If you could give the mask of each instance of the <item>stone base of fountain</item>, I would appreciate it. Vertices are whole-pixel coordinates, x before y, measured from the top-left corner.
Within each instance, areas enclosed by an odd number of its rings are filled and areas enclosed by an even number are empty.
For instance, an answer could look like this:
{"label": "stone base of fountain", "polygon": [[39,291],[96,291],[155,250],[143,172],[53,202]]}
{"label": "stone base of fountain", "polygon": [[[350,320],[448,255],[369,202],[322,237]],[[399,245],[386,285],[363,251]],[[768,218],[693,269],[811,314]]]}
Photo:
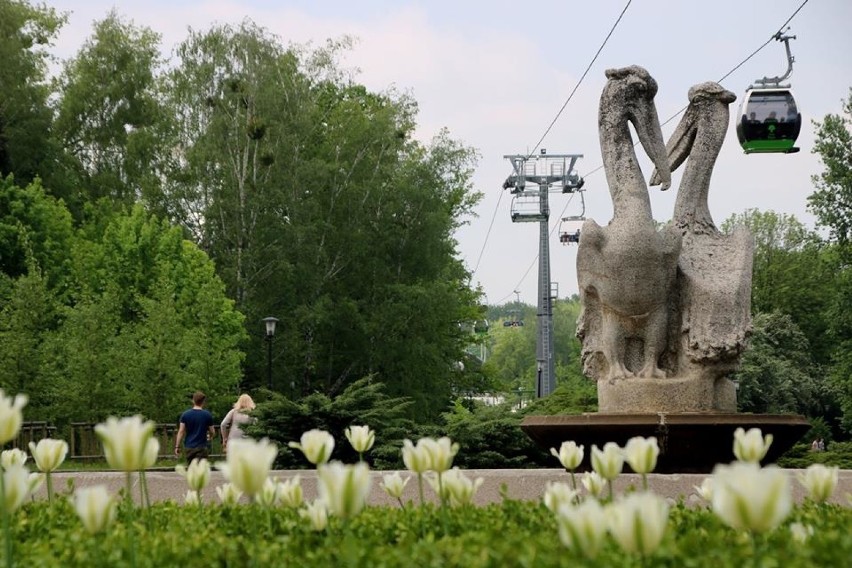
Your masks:
{"label": "stone base of fountain", "polygon": [[709,473],[717,463],[729,463],[734,460],[733,449],[734,431],[738,428],[760,428],[764,434],[772,434],[774,439],[763,463],[772,463],[795,444],[811,427],[802,415],[765,415],[738,413],[709,413],[592,413],[568,416],[529,416],[522,421],[521,428],[541,449],[559,448],[563,441],[574,441],[585,446],[585,458],[580,470],[590,470],[589,458],[593,444],[601,448],[607,442],[614,442],[622,446],[633,436],[656,437],[661,448],[655,473]]}
{"label": "stone base of fountain", "polygon": [[599,413],[656,414],[656,409],[666,408],[668,413],[703,413],[707,412],[736,413],[736,385],[727,378],[712,378],[674,377],[661,379],[632,377],[628,379],[599,380],[597,384]]}

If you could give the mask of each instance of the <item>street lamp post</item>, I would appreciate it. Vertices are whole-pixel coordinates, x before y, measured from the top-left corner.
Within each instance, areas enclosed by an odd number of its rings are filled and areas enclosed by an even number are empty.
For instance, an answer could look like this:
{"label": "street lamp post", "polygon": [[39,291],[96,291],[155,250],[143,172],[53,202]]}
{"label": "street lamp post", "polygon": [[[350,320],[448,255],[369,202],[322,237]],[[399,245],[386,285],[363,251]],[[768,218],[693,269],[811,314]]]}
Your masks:
{"label": "street lamp post", "polygon": [[268,349],[267,348],[268,354],[267,370],[268,378],[268,387],[271,391],[273,388],[272,361],[272,343],[278,319],[270,316],[265,318],[262,320],[265,324],[266,332],[266,338]]}

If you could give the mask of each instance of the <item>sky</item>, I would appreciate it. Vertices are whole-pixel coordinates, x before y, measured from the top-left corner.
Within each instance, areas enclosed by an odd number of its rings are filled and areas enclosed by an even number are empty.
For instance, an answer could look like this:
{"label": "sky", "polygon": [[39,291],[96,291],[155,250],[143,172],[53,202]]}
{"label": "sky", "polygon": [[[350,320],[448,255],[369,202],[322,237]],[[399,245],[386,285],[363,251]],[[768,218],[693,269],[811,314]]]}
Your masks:
{"label": "sky", "polygon": [[[597,123],[598,104],[607,69],[637,64],[645,67],[659,83],[656,105],[663,129],[667,140],[680,120],[690,86],[706,81],[718,81],[769,39],[805,0],[633,0],[583,81],[581,77],[627,4],[628,0],[542,0],[527,4],[497,0],[357,0],[145,0],[46,0],[46,4],[70,16],[53,50],[61,59],[73,56],[91,32],[92,24],[114,8],[122,16],[161,34],[164,54],[168,56],[190,28],[203,31],[215,23],[237,23],[248,17],[278,36],[285,43],[323,45],[326,40],[350,35],[358,40],[342,61],[345,67],[360,70],[355,79],[377,93],[391,89],[412,94],[419,106],[417,138],[427,143],[442,128],[480,155],[472,183],[483,196],[472,219],[456,233],[459,253],[491,305],[516,300],[535,305],[538,285],[539,224],[511,222],[511,194],[501,186],[512,170],[504,155],[531,153],[540,139],[549,153],[583,154],[575,169],[585,180],[585,215],[603,225],[610,221],[612,208],[601,159]],[[736,94],[728,134],[715,167],[710,188],[710,208],[717,225],[733,214],[753,208],[792,214],[811,227],[815,219],[807,210],[807,197],[813,190],[811,177],[823,171],[818,155],[813,154],[814,128],[811,122],[840,112],[852,85],[852,0],[809,0],[789,24],[795,65],[789,80],[804,120],[797,154],[744,155],[738,143],[733,125],[741,97],[756,78],[782,75],[788,68],[783,43],[773,41],[721,83]],[[579,199],[559,194],[550,195],[550,272],[562,298],[577,293],[576,245],[562,245],[558,239],[561,217],[579,215]],[[649,190],[655,220],[670,220],[683,166],[674,175],[670,191]],[[646,158],[639,152],[646,180],[652,171]]]}

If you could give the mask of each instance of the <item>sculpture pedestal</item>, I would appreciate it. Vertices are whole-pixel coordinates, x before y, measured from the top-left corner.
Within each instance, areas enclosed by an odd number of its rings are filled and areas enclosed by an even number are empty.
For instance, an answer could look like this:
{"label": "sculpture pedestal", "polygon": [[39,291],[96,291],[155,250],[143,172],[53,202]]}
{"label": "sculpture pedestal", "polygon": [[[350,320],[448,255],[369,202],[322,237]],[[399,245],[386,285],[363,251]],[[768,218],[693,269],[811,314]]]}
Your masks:
{"label": "sculpture pedestal", "polygon": [[612,380],[601,380],[597,382],[599,413],[609,413],[656,414],[660,412],[673,413],[715,412],[736,413],[736,388],[733,382],[725,378],[714,379],[673,377],[663,379],[631,378]]}
{"label": "sculpture pedestal", "polygon": [[655,414],[590,413],[570,416],[529,416],[522,421],[521,428],[541,449],[559,448],[563,441],[572,441],[585,446],[585,455],[581,470],[590,470],[591,445],[596,445],[601,449],[606,442],[614,442],[622,446],[633,436],[656,437],[660,448],[656,473],[709,473],[717,463],[729,463],[735,460],[733,452],[734,431],[739,427],[746,429],[757,427],[765,434],[772,434],[774,439],[763,463],[773,463],[811,428],[805,417],[798,415],[765,415],[726,413],[661,413]]}

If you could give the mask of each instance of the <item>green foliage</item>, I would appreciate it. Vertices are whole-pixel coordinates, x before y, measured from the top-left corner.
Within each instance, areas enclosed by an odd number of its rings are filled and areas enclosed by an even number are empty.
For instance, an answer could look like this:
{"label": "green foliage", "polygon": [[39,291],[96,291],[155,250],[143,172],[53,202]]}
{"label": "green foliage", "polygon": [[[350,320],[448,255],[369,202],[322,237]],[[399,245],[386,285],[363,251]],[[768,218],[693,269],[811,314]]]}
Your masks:
{"label": "green foliage", "polygon": [[333,459],[349,462],[357,461],[358,456],[345,440],[345,429],[354,425],[367,425],[377,433],[374,447],[364,458],[374,466],[379,469],[401,467],[400,447],[404,438],[410,437],[415,427],[406,417],[411,400],[405,397],[391,397],[385,391],[385,386],[371,377],[365,377],[353,383],[337,396],[332,398],[318,392],[295,401],[274,393],[268,401],[259,403],[253,414],[257,419],[256,423],[246,428],[247,433],[255,437],[265,437],[277,443],[280,451],[275,466],[284,468],[311,467],[300,451],[288,448],[289,441],[298,442],[305,431],[316,429],[328,431],[338,442],[332,455]]}
{"label": "green foliage", "polygon": [[[805,443],[799,443],[785,453],[777,462],[780,467],[796,469],[804,469],[816,462],[830,466],[837,466],[845,470],[852,469],[852,442],[827,442],[825,451],[815,452],[811,450],[811,445],[809,441]],[[814,436],[810,435],[804,440],[811,440]]]}
{"label": "green foliage", "polygon": [[549,463],[548,456],[540,450],[520,428],[522,415],[513,412],[510,403],[496,406],[487,406],[477,402],[470,411],[459,399],[451,412],[444,414],[444,426],[439,429],[442,435],[448,436],[465,450],[457,455],[454,464],[464,468],[480,469],[525,468],[540,467]]}
{"label": "green foliage", "polygon": [[731,232],[736,225],[745,225],[754,237],[755,243],[752,289],[752,313],[779,311],[791,316],[794,322],[811,342],[813,356],[816,363],[827,364],[830,358],[832,345],[824,340],[828,325],[827,313],[833,297],[836,274],[836,266],[831,249],[827,248],[816,233],[808,229],[794,216],[768,211],[748,210],[741,214],[731,216],[722,225],[723,232]]}
{"label": "green foliage", "polygon": [[793,322],[790,316],[777,312],[756,314],[753,321],[753,332],[749,347],[743,355],[740,369],[733,378],[740,384],[737,393],[738,409],[743,412],[766,413],[799,413],[811,416],[821,416],[829,403],[827,386],[817,373],[811,359],[809,341]]}
{"label": "green foliage", "polygon": [[816,131],[816,141],[812,152],[819,155],[825,167],[821,174],[813,176],[813,182],[817,189],[808,198],[809,207],[816,214],[819,224],[829,229],[832,240],[840,244],[847,250],[852,242],[852,129],[852,88],[843,104],[842,114],[828,114],[821,123],[815,121]]}
{"label": "green foliage", "polygon": [[[148,511],[138,511],[134,522],[130,523],[124,510],[118,523],[101,535],[87,535],[66,499],[59,499],[52,507],[43,502],[29,504],[15,514],[12,525],[16,563],[23,566],[64,567],[100,567],[130,565],[132,556],[138,568],[169,566],[275,566],[283,564],[305,566],[436,567],[453,566],[477,567],[654,566],[724,567],[760,565],[792,567],[845,566],[852,555],[852,536],[847,529],[852,521],[852,509],[834,506],[803,506],[795,508],[788,521],[771,533],[753,540],[724,526],[709,510],[672,506],[668,531],[659,550],[645,559],[622,553],[612,539],[607,539],[596,559],[588,559],[560,544],[554,515],[539,503],[509,500],[484,507],[464,507],[445,511],[430,505],[422,507],[370,507],[346,524],[333,517],[327,530],[316,534],[294,509],[264,509],[256,505],[233,507],[206,504],[203,509],[166,503],[156,504]],[[789,524],[795,522],[814,528],[814,533],[804,545],[790,538]]]}
{"label": "green foliage", "polygon": [[50,90],[47,72],[50,55],[46,49],[54,40],[64,20],[54,9],[17,0],[0,0],[0,70],[0,169],[0,179],[12,173],[24,184],[34,181],[38,176],[52,181],[58,150],[49,137],[52,115],[48,102]]}
{"label": "green foliage", "polygon": [[160,62],[158,33],[123,21],[113,10],[105,19],[94,24],[93,34],[84,44],[76,56],[66,62],[59,83],[60,95],[54,127],[56,135],[69,154],[66,174],[75,180],[78,191],[70,207],[78,214],[86,203],[108,196],[120,205],[131,206],[139,199],[151,200],[152,194],[159,195],[159,178],[163,172],[163,156],[168,150],[162,137],[164,115],[156,82],[155,71]]}

